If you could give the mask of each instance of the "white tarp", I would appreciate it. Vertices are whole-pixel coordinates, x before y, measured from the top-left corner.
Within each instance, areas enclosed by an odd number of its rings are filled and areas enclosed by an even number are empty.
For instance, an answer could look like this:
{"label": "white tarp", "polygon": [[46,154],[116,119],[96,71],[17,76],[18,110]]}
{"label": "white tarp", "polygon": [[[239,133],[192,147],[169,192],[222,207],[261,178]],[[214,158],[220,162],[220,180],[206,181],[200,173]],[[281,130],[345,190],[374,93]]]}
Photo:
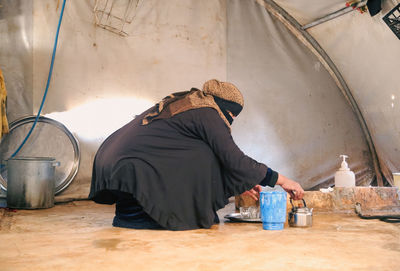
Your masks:
{"label": "white tarp", "polygon": [[350,156],[350,166],[361,180],[363,176],[369,177],[371,164],[366,143],[357,120],[339,89],[329,74],[314,55],[287,30],[285,26],[269,14],[264,7],[253,1],[230,0],[228,7],[228,79],[237,82],[248,102],[242,115],[237,120],[238,132],[234,129],[239,144],[275,169],[299,181],[307,189],[325,182],[332,184],[332,178],[339,165],[339,154],[346,154]]}
{"label": "white tarp", "polygon": [[[245,109],[233,124],[233,135],[239,146],[249,155],[302,183],[307,188],[333,183],[332,177],[339,164],[338,154],[349,154],[351,167],[357,174],[359,182],[368,183],[373,173],[370,154],[358,121],[335,83],[316,57],[306,48],[278,21],[274,18],[256,0],[214,0],[210,1],[180,0],[163,1],[155,0],[141,0],[135,12],[135,19],[123,29],[129,36],[122,37],[94,25],[94,1],[69,0],[65,8],[51,85],[43,114],[61,121],[77,136],[81,145],[81,168],[73,182],[63,195],[67,197],[86,197],[89,187],[93,157],[99,145],[108,134],[169,93],[202,86],[203,81],[213,78],[232,81],[241,89],[245,97]],[[353,12],[309,30],[336,64],[358,102],[372,134],[381,161],[393,171],[400,171],[400,127],[396,118],[399,114],[399,82],[395,59],[400,59],[400,43],[379,18]],[[57,23],[62,1],[41,0],[33,2],[33,111],[37,112],[44,90]],[[343,1],[303,1],[276,1],[303,25],[341,7]],[[22,110],[9,108],[9,115],[27,114]],[[14,82],[9,82],[8,89],[12,91]],[[6,79],[12,77],[5,72]]]}
{"label": "white tarp", "polygon": [[33,78],[32,67],[33,66],[32,59],[33,36],[32,21],[32,1],[20,1],[8,0],[1,2],[0,9],[0,67],[5,78],[6,87],[8,91],[8,95],[7,104],[9,109],[7,115],[9,121],[13,121],[23,115],[32,114],[32,82]]}
{"label": "white tarp", "polygon": [[[309,29],[308,31],[320,44],[328,54],[340,71],[352,92],[366,121],[379,157],[382,168],[386,173],[387,177],[391,177],[389,172],[400,172],[400,78],[398,64],[400,57],[400,41],[387,26],[381,18],[394,7],[400,1],[383,1],[382,11],[373,17],[367,12],[362,14],[356,11],[344,15]],[[277,2],[302,24],[306,24],[329,13],[344,7],[345,1],[313,1],[312,6],[307,0],[294,1],[278,0]],[[320,10],[319,14],[315,12],[305,12],[314,9]]]}
{"label": "white tarp", "polygon": [[[213,78],[226,79],[226,14],[224,1],[183,1],[179,0],[169,1],[144,0],[139,2],[135,18],[125,29],[129,36],[123,37],[95,26],[93,13],[94,1],[67,1],[60,34],[52,82],[44,111],[48,116],[60,120],[75,133],[81,144],[81,167],[74,181],[64,194],[76,197],[88,195],[93,157],[100,143],[108,134],[133,118],[134,116],[172,92],[186,90],[192,87],[201,87],[206,80]],[[60,8],[55,1],[34,1],[34,99],[35,109],[39,105],[47,75],[49,61]]]}

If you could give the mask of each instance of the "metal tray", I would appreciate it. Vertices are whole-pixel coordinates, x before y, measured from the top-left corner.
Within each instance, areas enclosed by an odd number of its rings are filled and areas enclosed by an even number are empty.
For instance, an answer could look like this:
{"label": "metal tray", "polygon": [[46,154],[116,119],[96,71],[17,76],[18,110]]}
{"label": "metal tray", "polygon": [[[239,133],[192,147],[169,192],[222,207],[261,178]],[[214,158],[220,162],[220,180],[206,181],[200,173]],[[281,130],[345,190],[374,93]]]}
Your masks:
{"label": "metal tray", "polygon": [[261,219],[259,218],[249,219],[251,218],[242,218],[242,215],[239,213],[230,213],[232,214],[225,215],[224,218],[228,219],[234,222],[238,222],[255,223],[261,223]]}
{"label": "metal tray", "polygon": [[[50,157],[54,157],[56,161],[60,162],[60,166],[55,168],[55,194],[58,194],[67,188],[77,173],[79,168],[80,158],[80,148],[77,140],[71,132],[61,123],[55,120],[41,116],[38,120],[37,124],[28,140],[17,156],[30,156],[35,157],[39,156]],[[5,165],[5,160],[10,158],[12,154],[18,147],[25,137],[35,121],[36,116],[27,116],[14,121],[10,124],[9,133],[0,141],[0,160],[2,165]],[[7,172],[6,167],[2,166],[0,170],[0,188],[7,191]]]}

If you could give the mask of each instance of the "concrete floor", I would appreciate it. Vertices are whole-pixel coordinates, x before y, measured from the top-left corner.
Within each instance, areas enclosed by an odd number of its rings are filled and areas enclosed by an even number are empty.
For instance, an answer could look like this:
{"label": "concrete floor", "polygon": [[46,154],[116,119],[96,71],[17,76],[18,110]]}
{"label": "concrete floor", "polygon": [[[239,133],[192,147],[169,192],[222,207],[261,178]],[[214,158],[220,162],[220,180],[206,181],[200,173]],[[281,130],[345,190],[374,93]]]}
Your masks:
{"label": "concrete floor", "polygon": [[[294,228],[286,228],[281,231],[265,231],[260,224],[222,222],[208,230],[196,230],[180,232],[164,231],[134,230],[111,227],[111,222],[115,206],[98,205],[88,201],[77,201],[42,210],[20,210],[13,212],[0,209],[0,271],[33,270],[164,270],[292,270],[400,270],[400,224],[391,224],[375,220],[363,220],[354,215],[326,213],[315,213],[313,227],[308,229]],[[218,214],[222,216],[235,210],[232,203]]]}

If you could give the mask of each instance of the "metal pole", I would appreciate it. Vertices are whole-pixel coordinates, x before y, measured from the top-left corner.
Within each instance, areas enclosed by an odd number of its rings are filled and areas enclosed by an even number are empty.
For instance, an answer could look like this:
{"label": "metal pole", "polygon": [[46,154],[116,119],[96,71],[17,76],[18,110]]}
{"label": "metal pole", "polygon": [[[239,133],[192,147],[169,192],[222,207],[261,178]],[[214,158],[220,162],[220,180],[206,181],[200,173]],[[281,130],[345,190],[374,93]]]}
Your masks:
{"label": "metal pole", "polygon": [[302,27],[303,30],[307,29],[320,24],[338,17],[353,11],[357,8],[361,7],[366,5],[367,1],[368,0],[363,0],[359,2],[353,7],[354,6],[345,7],[335,12],[329,14],[303,26]]}

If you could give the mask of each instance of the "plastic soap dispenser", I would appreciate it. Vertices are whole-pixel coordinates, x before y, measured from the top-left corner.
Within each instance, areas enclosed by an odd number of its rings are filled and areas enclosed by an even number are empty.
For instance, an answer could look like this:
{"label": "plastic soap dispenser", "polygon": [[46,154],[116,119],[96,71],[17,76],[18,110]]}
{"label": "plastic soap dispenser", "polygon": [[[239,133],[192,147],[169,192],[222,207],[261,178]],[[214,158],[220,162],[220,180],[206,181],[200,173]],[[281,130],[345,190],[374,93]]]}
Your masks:
{"label": "plastic soap dispenser", "polygon": [[341,166],[337,172],[335,174],[335,187],[355,187],[355,176],[354,172],[350,171],[350,167],[349,169],[348,164],[346,161],[347,155],[340,155],[343,159]]}

